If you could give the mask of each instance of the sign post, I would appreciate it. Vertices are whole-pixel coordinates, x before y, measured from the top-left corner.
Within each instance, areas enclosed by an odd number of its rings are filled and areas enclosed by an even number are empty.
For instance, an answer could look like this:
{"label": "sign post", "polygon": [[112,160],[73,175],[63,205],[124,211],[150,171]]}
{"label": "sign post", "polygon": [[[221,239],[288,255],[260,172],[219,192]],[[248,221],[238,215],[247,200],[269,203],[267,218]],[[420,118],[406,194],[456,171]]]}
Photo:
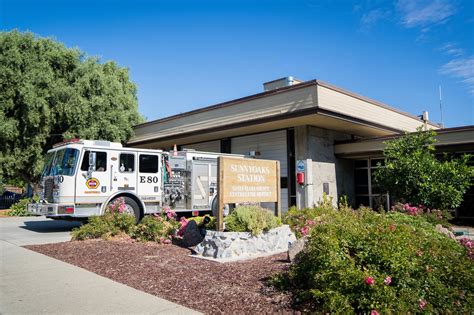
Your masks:
{"label": "sign post", "polygon": [[219,231],[223,231],[224,227],[223,220],[223,211],[225,204],[250,202],[254,203],[267,202],[275,202],[275,215],[281,218],[280,189],[280,166],[279,161],[267,160],[245,159],[222,156],[218,158],[218,204],[217,227]]}

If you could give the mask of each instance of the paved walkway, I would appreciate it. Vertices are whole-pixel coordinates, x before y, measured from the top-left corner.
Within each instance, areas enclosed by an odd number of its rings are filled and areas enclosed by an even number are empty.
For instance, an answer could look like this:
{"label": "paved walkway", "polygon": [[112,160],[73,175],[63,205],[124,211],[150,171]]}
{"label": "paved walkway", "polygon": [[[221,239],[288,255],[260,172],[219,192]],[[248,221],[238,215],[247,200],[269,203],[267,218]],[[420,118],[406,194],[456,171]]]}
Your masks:
{"label": "paved walkway", "polygon": [[42,313],[57,314],[191,314],[196,312],[184,307],[113,281],[77,267],[20,247],[24,245],[49,243],[66,241],[70,239],[69,233],[72,228],[79,225],[78,223],[51,220],[40,217],[29,217],[25,218],[0,218],[0,314],[37,314]]}

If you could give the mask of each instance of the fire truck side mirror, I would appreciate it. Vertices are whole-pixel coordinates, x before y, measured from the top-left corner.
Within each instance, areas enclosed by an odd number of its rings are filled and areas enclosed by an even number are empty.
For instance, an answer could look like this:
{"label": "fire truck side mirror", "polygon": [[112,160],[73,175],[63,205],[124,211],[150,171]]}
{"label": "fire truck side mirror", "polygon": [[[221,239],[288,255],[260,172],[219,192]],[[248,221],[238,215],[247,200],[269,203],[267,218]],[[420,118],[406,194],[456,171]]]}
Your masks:
{"label": "fire truck side mirror", "polygon": [[88,173],[88,177],[91,177],[93,171],[96,171],[96,152],[90,152],[89,155],[89,164]]}

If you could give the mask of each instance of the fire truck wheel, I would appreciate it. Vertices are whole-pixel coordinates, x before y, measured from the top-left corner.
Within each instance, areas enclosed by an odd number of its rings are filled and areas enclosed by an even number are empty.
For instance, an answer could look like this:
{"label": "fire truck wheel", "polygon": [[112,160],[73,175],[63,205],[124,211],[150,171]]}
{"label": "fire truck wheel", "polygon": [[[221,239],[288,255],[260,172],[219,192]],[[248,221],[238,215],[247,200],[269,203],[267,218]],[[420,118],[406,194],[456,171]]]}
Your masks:
{"label": "fire truck wheel", "polygon": [[126,205],[125,213],[127,213],[135,216],[136,222],[137,223],[139,222],[141,218],[141,214],[140,209],[136,201],[129,197],[123,197],[125,205]]}
{"label": "fire truck wheel", "polygon": [[218,199],[219,198],[215,197],[212,202],[211,207],[212,215],[215,217],[217,217],[218,213]]}

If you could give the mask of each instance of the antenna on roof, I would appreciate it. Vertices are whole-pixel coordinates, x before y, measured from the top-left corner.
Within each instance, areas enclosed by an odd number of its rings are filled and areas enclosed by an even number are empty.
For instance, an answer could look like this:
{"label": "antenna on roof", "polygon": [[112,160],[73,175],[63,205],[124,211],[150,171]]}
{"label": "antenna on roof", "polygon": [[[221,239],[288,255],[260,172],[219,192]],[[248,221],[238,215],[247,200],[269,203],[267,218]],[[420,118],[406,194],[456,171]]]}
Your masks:
{"label": "antenna on roof", "polygon": [[441,85],[439,85],[439,103],[441,118],[441,122],[440,124],[441,128],[444,128],[443,116],[442,105],[442,96]]}

